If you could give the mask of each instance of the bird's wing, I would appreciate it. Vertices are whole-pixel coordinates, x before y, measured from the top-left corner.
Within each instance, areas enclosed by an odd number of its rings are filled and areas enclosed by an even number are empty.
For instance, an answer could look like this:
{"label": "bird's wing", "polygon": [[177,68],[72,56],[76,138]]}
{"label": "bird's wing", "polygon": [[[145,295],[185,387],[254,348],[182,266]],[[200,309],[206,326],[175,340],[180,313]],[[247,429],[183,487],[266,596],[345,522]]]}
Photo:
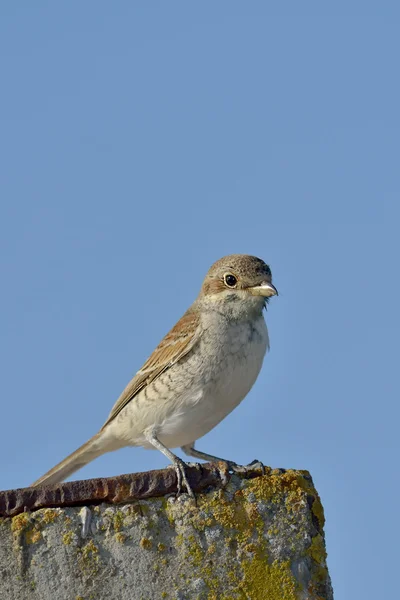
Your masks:
{"label": "bird's wing", "polygon": [[137,394],[141,390],[157,378],[169,368],[190,352],[200,338],[201,331],[198,312],[190,308],[163,339],[142,367],[128,384],[116,402],[107,420],[103,426],[103,430]]}

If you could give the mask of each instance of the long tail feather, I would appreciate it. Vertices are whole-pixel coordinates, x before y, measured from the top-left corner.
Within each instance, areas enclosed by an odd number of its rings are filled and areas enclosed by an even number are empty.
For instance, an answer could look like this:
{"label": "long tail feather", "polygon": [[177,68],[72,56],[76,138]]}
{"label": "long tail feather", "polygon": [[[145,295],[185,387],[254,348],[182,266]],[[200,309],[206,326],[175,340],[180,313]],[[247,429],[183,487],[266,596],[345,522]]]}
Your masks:
{"label": "long tail feather", "polygon": [[112,449],[104,442],[103,432],[99,432],[75,451],[51,469],[30,486],[35,487],[43,485],[49,485],[63,481],[75,472],[99,456]]}

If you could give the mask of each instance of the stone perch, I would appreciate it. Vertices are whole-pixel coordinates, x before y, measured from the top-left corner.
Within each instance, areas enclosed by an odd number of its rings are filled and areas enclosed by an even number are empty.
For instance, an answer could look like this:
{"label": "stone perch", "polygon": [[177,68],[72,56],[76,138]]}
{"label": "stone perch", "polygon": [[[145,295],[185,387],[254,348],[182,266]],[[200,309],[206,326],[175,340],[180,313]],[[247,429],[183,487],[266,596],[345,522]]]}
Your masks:
{"label": "stone perch", "polygon": [[231,475],[224,463],[190,466],[187,476],[197,498],[197,505],[185,494],[176,500],[172,495],[176,489],[176,474],[173,468],[112,478],[72,482],[41,488],[30,488],[0,492],[0,600],[334,600],[326,563],[323,508],[308,471],[261,470],[254,468],[243,476]]}

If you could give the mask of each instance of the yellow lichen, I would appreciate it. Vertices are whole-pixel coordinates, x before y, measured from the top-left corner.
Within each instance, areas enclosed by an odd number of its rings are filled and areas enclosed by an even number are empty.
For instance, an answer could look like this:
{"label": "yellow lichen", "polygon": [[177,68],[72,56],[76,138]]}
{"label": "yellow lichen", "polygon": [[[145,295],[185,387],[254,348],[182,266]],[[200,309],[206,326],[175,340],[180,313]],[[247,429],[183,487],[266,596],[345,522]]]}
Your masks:
{"label": "yellow lichen", "polygon": [[140,545],[143,549],[150,550],[152,547],[152,542],[150,539],[142,537],[140,541]]}
{"label": "yellow lichen", "polygon": [[[229,571],[228,581],[232,591],[240,589],[243,597],[254,599],[268,598],[270,600],[294,600],[296,596],[296,580],[291,571],[289,561],[271,561],[268,555],[268,538],[280,536],[282,527],[291,529],[294,525],[301,528],[307,527],[307,515],[310,498],[312,510],[319,524],[323,524],[323,512],[318,495],[307,472],[289,471],[284,473],[268,469],[267,475],[246,481],[241,489],[232,491],[231,484],[225,489],[198,496],[197,508],[189,504],[167,503],[165,508],[169,522],[176,528],[175,547],[182,558],[183,562],[189,561],[194,570],[193,577],[202,577],[209,589],[208,599],[227,600],[229,596],[221,596],[221,582],[211,558],[215,550],[215,543],[206,544],[202,532],[214,526],[222,528],[224,542],[229,554],[240,558],[240,563]],[[266,531],[264,514],[260,510],[261,506],[265,511],[265,503],[279,506],[279,520]],[[288,548],[295,552],[297,546],[304,538],[304,529],[297,529],[292,540],[288,540]],[[311,552],[316,559],[317,546],[315,541]],[[300,509],[304,510],[304,518],[296,516]]]}
{"label": "yellow lichen", "polygon": [[253,553],[257,551],[258,548],[256,544],[252,543],[249,543],[244,546],[244,550],[249,553]]}
{"label": "yellow lichen", "polygon": [[313,560],[318,564],[323,564],[326,559],[326,553],[324,541],[321,535],[318,534],[312,538],[311,545],[309,549],[309,552]]}
{"label": "yellow lichen", "polygon": [[21,532],[22,531],[29,525],[30,521],[30,519],[28,513],[22,513],[12,518],[11,525],[11,530],[15,533]]}
{"label": "yellow lichen", "polygon": [[189,544],[188,545],[188,551],[185,557],[190,560],[193,565],[198,567],[204,564],[204,551],[196,539],[192,534],[188,539]]}
{"label": "yellow lichen", "polygon": [[86,559],[92,558],[97,555],[99,551],[97,546],[94,544],[93,540],[90,540],[86,545],[82,547],[81,552],[82,552],[82,556]]}
{"label": "yellow lichen", "polygon": [[312,538],[311,544],[309,550],[308,548],[308,553],[316,564],[314,568],[314,579],[318,582],[325,581],[327,577],[326,558],[327,556],[324,541],[321,535],[317,534],[316,536]]}
{"label": "yellow lichen", "polygon": [[266,557],[261,554],[257,554],[250,560],[243,561],[242,566],[244,577],[239,586],[245,594],[245,597],[254,600],[285,600],[296,600],[296,582],[290,569],[290,565],[289,561],[275,561],[269,566]]}
{"label": "yellow lichen", "polygon": [[41,512],[42,521],[46,524],[53,523],[58,516],[59,516],[59,512],[57,510],[53,509],[46,509],[42,511]]}
{"label": "yellow lichen", "polygon": [[314,515],[315,515],[318,521],[321,531],[323,527],[325,523],[325,521],[324,512],[322,504],[318,494],[314,491],[314,501],[312,505],[312,511]]}
{"label": "yellow lichen", "polygon": [[32,544],[37,542],[40,540],[41,536],[38,525],[32,524],[30,514],[24,512],[12,518],[11,523],[11,531],[13,532],[14,542],[14,548],[17,549],[22,547],[24,538],[26,544]]}
{"label": "yellow lichen", "polygon": [[22,513],[14,517],[11,522],[11,529],[14,535],[14,542],[19,546],[22,542],[24,533],[25,544],[34,544],[38,542],[42,539],[42,535],[41,531],[44,525],[53,521],[54,519],[53,510],[49,509],[45,511],[37,511],[33,516],[28,513]]}
{"label": "yellow lichen", "polygon": [[69,531],[63,535],[63,544],[66,545],[71,545],[74,535],[72,531]]}
{"label": "yellow lichen", "polygon": [[[307,474],[296,471],[279,472],[267,468],[267,475],[239,482],[233,478],[224,489],[197,495],[197,507],[188,501],[171,502],[164,499],[136,503],[123,511],[109,507],[104,520],[106,529],[110,527],[117,543],[124,543],[129,537],[125,532],[137,520],[143,535],[139,543],[144,551],[156,550],[165,556],[154,556],[153,569],[157,572],[168,567],[166,545],[158,541],[165,525],[154,520],[167,516],[170,525],[167,539],[172,536],[174,546],[182,569],[173,574],[176,583],[185,590],[193,579],[202,579],[208,588],[207,592],[202,591],[195,597],[210,600],[266,599],[271,600],[295,600],[300,589],[290,568],[290,561],[273,561],[278,542],[284,541],[288,551],[297,556],[299,552],[312,565],[310,587],[304,593],[310,593],[311,586],[316,592],[313,597],[321,596],[327,576],[325,547],[321,528],[324,520],[321,502]],[[13,520],[12,531],[21,534],[30,544],[39,541],[45,524],[53,522],[60,512],[53,509],[31,515],[24,513]],[[99,550],[92,540],[82,548],[74,550],[79,558],[79,563],[86,576],[93,576],[98,570],[100,561]],[[308,549],[304,550],[311,523],[311,516],[318,533],[314,536]],[[65,545],[71,544],[75,534],[70,530],[61,537]],[[66,525],[71,523],[70,517],[64,517]],[[161,593],[162,598],[169,597],[166,591]],[[21,536],[15,539],[21,544]]]}
{"label": "yellow lichen", "polygon": [[95,576],[99,570],[99,550],[98,548],[91,539],[87,544],[78,550],[79,563],[82,570],[86,576],[91,577]]}
{"label": "yellow lichen", "polygon": [[289,501],[288,505],[295,503],[303,498],[302,491],[306,487],[304,477],[297,471],[289,470],[284,473],[272,469],[269,474],[264,476],[255,478],[249,481],[244,492],[247,497],[252,492],[258,500],[269,500],[275,503],[280,501],[283,494],[287,495]]}
{"label": "yellow lichen", "polygon": [[132,512],[136,514],[141,514],[139,515],[144,516],[148,514],[150,510],[150,508],[147,504],[138,502],[137,504],[133,504],[131,507]]}
{"label": "yellow lichen", "polygon": [[34,528],[26,531],[25,537],[27,544],[34,544],[38,542],[41,538],[42,536],[40,530],[36,528]]}
{"label": "yellow lichen", "polygon": [[311,509],[317,520],[321,531],[325,523],[323,508],[318,494],[312,484],[312,481],[307,471],[299,471],[289,470],[284,473],[274,470],[269,470],[268,474],[262,477],[258,477],[250,481],[246,487],[245,496],[253,492],[258,500],[267,500],[275,504],[284,500],[288,510],[292,511],[296,511],[300,508],[307,502],[309,498],[314,498]]}
{"label": "yellow lichen", "polygon": [[[292,491],[299,490],[297,498],[303,498],[304,492],[298,485],[297,479],[290,474],[281,482],[282,474],[274,474],[264,477],[260,477],[246,483],[246,488],[235,493],[233,502],[226,499],[223,490],[217,494],[206,497],[207,509],[212,508],[212,514],[216,522],[226,530],[235,529],[235,535],[230,538],[226,537],[227,546],[237,547],[247,554],[252,553],[251,558],[242,559],[240,567],[230,572],[229,579],[241,589],[247,597],[256,600],[268,598],[270,600],[295,600],[295,581],[288,562],[275,562],[269,565],[264,534],[264,522],[258,511],[256,503],[246,501],[252,492],[257,500],[264,500],[279,501],[279,494],[282,499],[292,485]],[[203,567],[201,573],[210,589],[209,598],[219,598],[220,582],[214,578],[212,567]],[[206,510],[205,504],[201,509]]]}
{"label": "yellow lichen", "polygon": [[214,543],[212,543],[208,546],[207,553],[210,555],[214,554],[216,550],[216,544]]}
{"label": "yellow lichen", "polygon": [[46,509],[44,510],[40,510],[32,514],[28,513],[22,513],[12,518],[11,523],[11,529],[14,534],[16,544],[21,544],[23,531],[25,534],[25,542],[28,544],[34,544],[38,542],[42,539],[42,535],[41,531],[46,524],[53,523],[60,513],[54,509]]}
{"label": "yellow lichen", "polygon": [[122,528],[124,523],[124,516],[122,512],[123,511],[118,510],[115,514],[113,520],[113,527],[115,532],[121,531]]}

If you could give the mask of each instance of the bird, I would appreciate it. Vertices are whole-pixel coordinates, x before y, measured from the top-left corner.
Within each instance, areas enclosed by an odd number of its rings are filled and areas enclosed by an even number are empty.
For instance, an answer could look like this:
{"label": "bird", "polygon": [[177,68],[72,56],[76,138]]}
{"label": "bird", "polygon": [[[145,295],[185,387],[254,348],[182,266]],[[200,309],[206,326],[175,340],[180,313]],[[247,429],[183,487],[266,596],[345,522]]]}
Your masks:
{"label": "bird", "polygon": [[187,456],[210,461],[224,460],[232,469],[238,464],[195,449],[195,442],[220,423],[244,399],[257,379],[266,353],[269,349],[269,337],[263,311],[272,296],[279,294],[272,282],[271,269],[262,259],[244,254],[232,254],[217,260],[208,271],[195,301],[158,345],[142,367],[131,380],[118,398],[102,428],[88,441],[33,483],[31,487],[50,485],[63,481],[85,465],[105,453],[127,446],[137,446],[161,451],[171,462],[177,473],[178,494],[184,485],[188,494],[194,496],[186,476],[185,468],[187,464],[171,450],[180,447]]}

